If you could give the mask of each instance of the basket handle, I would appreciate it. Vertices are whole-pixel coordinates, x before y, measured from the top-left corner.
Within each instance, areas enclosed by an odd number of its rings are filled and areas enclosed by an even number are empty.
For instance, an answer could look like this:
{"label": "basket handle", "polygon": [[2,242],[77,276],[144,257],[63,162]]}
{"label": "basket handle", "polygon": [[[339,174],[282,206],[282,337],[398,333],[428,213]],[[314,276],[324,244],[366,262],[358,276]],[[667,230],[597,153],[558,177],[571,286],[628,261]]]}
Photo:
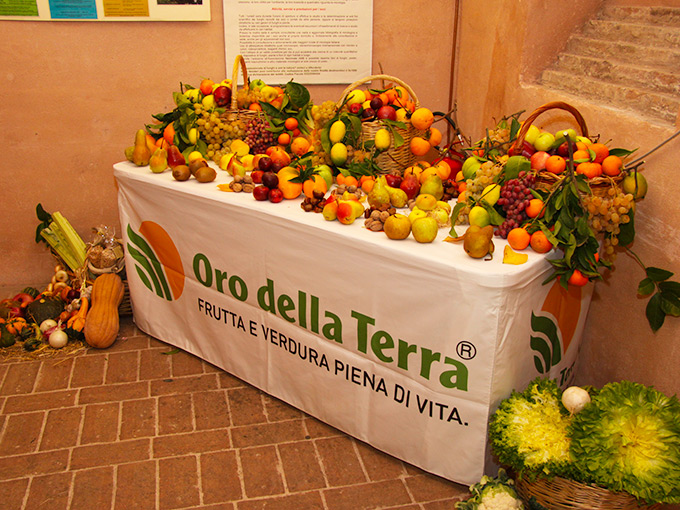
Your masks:
{"label": "basket handle", "polygon": [[379,79],[392,81],[405,88],[409,95],[417,106],[420,104],[415,93],[410,86],[398,78],[389,75],[381,74],[377,75],[372,75],[356,81],[348,86],[342,93],[341,97],[337,104],[342,104],[348,94],[358,86],[373,80]]}
{"label": "basket handle", "polygon": [[588,134],[588,130],[584,119],[578,110],[574,107],[564,102],[558,101],[547,103],[539,107],[530,114],[525,120],[512,147],[513,152],[516,154],[521,154],[525,137],[529,129],[538,116],[547,111],[553,109],[560,109],[568,112],[572,114],[577,122],[582,135],[587,138]]}
{"label": "basket handle", "polygon": [[245,61],[242,55],[237,55],[234,63],[232,75],[232,88],[231,105],[231,109],[233,110],[237,109],[237,83],[239,67],[241,68],[243,76],[244,82],[244,90],[248,85],[248,75]]}

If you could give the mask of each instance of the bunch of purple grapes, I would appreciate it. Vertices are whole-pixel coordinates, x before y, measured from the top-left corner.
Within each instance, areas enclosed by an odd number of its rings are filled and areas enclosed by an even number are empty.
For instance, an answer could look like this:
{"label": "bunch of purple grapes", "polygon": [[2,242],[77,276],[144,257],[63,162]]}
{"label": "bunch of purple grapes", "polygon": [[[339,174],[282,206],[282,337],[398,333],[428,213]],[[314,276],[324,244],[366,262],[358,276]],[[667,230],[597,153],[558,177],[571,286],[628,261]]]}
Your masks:
{"label": "bunch of purple grapes", "polygon": [[263,118],[258,117],[249,121],[246,125],[245,132],[244,142],[249,145],[251,154],[264,154],[267,148],[274,144],[274,136],[268,129],[268,122]]}
{"label": "bunch of purple grapes", "polygon": [[517,178],[508,180],[501,188],[500,197],[496,203],[502,207],[505,214],[505,221],[495,229],[495,235],[499,236],[505,239],[512,228],[520,227],[528,218],[525,210],[528,206],[530,201],[533,197],[530,190],[534,187],[535,181],[535,175],[521,171]]}

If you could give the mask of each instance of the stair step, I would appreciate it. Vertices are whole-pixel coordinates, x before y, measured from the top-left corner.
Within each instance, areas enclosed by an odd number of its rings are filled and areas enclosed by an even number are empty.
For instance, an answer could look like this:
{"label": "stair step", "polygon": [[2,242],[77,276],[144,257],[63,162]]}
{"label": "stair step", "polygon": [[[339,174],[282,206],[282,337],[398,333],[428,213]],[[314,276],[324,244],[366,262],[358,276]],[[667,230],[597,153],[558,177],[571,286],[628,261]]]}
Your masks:
{"label": "stair step", "polygon": [[544,87],[565,92],[605,105],[617,108],[636,112],[641,116],[657,121],[674,123],[680,109],[680,97],[667,94],[655,93],[583,76],[575,76],[569,73],[548,69],[542,73],[540,82]]}
{"label": "stair step", "polygon": [[662,25],[658,25],[606,19],[592,19],[585,23],[582,29],[582,34],[591,38],[626,42],[643,46],[665,47],[671,49],[680,50],[680,18],[677,26]]}
{"label": "stair step", "polygon": [[680,26],[680,8],[676,7],[665,7],[661,6],[653,7],[613,6],[606,6],[599,15],[600,19],[607,19],[624,22],[636,22],[647,23],[657,25]]}
{"label": "stair step", "polygon": [[680,69],[680,49],[673,49],[665,47],[658,47],[642,46],[625,41],[611,40],[592,38],[579,34],[573,34],[567,42],[565,51],[572,54],[601,59],[605,58],[624,63],[637,64],[643,62],[645,66],[652,67],[652,66],[671,72]]}
{"label": "stair step", "polygon": [[595,79],[625,86],[633,87],[647,91],[680,96],[680,68],[674,68],[672,72],[646,67],[617,62],[612,60],[589,57],[567,53],[563,53],[558,56],[557,62],[551,69],[571,74],[572,76],[585,76]]}

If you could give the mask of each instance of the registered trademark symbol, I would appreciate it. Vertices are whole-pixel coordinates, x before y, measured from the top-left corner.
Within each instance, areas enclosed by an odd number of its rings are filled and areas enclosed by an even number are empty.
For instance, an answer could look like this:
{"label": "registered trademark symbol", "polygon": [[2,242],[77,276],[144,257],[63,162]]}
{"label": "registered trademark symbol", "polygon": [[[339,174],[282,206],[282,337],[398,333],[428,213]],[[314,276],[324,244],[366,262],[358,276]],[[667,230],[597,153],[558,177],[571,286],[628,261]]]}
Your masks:
{"label": "registered trademark symbol", "polygon": [[462,341],[457,344],[456,351],[459,357],[464,360],[468,360],[473,359],[476,355],[476,347],[471,343],[467,341]]}

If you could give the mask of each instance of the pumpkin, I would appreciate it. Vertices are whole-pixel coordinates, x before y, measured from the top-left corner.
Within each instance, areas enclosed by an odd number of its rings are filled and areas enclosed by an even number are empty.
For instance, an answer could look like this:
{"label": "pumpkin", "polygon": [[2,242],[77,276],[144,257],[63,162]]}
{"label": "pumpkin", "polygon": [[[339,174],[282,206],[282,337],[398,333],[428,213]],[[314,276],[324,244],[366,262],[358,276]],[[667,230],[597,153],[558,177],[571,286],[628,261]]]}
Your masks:
{"label": "pumpkin", "polygon": [[118,335],[119,327],[119,319],[118,308],[123,299],[124,293],[124,285],[121,278],[115,273],[105,273],[95,279],[92,287],[91,300],[91,305],[85,318],[84,333],[86,344],[96,348],[104,349],[112,345]]}

